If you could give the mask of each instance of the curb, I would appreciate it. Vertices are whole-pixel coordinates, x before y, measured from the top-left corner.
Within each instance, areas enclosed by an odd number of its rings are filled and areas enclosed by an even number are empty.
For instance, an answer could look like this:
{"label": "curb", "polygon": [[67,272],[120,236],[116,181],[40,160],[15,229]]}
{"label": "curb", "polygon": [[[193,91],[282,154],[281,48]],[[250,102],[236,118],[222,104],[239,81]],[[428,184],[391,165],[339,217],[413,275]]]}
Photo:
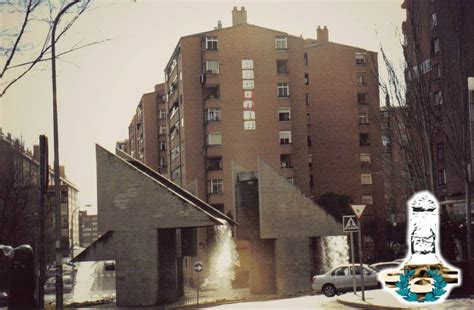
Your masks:
{"label": "curb", "polygon": [[226,300],[209,302],[197,304],[175,305],[165,306],[164,309],[171,309],[169,310],[178,309],[197,309],[216,306],[229,304],[244,303],[250,302],[269,301],[281,299],[292,298],[297,298],[306,295],[299,295],[297,294],[289,296],[283,295],[275,295],[263,296],[259,298],[242,299]]}
{"label": "curb", "polygon": [[355,302],[346,301],[339,298],[337,298],[337,302],[344,305],[360,309],[383,309],[383,310],[387,309],[406,310],[407,308],[394,307],[386,306],[371,304],[366,303],[366,304]]}

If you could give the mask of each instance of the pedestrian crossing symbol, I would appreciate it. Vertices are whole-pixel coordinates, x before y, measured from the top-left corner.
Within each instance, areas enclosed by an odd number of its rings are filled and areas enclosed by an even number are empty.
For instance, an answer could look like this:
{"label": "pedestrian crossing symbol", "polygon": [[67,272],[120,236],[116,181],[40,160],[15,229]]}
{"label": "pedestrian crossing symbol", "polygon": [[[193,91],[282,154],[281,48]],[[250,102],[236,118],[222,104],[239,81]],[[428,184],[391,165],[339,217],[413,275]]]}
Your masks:
{"label": "pedestrian crossing symbol", "polygon": [[351,232],[358,231],[358,226],[355,220],[356,218],[356,216],[352,215],[348,216],[343,216],[343,231],[346,232]]}

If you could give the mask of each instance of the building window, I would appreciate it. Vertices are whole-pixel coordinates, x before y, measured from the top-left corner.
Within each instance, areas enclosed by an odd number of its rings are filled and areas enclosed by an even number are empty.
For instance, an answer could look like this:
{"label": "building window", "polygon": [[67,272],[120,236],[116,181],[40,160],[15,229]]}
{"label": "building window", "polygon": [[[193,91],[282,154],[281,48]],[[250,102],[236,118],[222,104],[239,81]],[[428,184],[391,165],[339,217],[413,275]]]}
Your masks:
{"label": "building window", "polygon": [[164,110],[160,110],[159,113],[159,118],[162,119],[166,118],[166,111]]}
{"label": "building window", "polygon": [[309,113],[306,114],[306,118],[307,126],[310,127],[311,125],[311,114]]}
{"label": "building window", "polygon": [[363,164],[370,164],[371,162],[371,158],[370,153],[360,153],[360,162]]}
{"label": "building window", "polygon": [[437,146],[437,159],[440,160],[444,160],[445,158],[445,148],[443,143],[438,143]]}
{"label": "building window", "polygon": [[433,102],[435,106],[438,106],[442,104],[443,102],[442,98],[442,94],[441,91],[438,91],[433,94]]}
{"label": "building window", "polygon": [[367,93],[358,93],[357,96],[357,101],[359,105],[366,105],[368,104],[367,99]]}
{"label": "building window", "polygon": [[167,150],[166,149],[166,143],[164,142],[160,142],[159,146],[161,151]]}
{"label": "building window", "polygon": [[438,24],[438,20],[436,11],[435,13],[434,11],[431,15],[431,24],[433,30]]}
{"label": "building window", "polygon": [[223,192],[223,180],[221,179],[213,179],[208,181],[208,194],[222,194]]}
{"label": "building window", "polygon": [[369,122],[368,113],[361,112],[360,114],[359,112],[359,123],[360,125],[364,125],[369,124]]}
{"label": "building window", "polygon": [[222,137],[221,133],[209,133],[207,137],[207,145],[211,146],[214,145],[222,145]]}
{"label": "building window", "polygon": [[291,119],[291,108],[287,107],[280,107],[279,109],[278,107],[279,121],[290,121]]}
{"label": "building window", "polygon": [[307,144],[309,147],[313,145],[312,144],[311,136],[307,136]]}
{"label": "building window", "polygon": [[292,142],[291,135],[291,131],[281,131],[280,130],[279,135],[280,144],[284,145],[293,143]]}
{"label": "building window", "polygon": [[166,127],[162,126],[160,126],[159,129],[159,133],[160,135],[165,134],[166,134]]}
{"label": "building window", "polygon": [[308,85],[309,83],[309,74],[307,73],[305,73],[304,77],[304,81],[305,85]]}
{"label": "building window", "polygon": [[371,195],[362,195],[362,200],[361,198],[362,204],[363,204],[371,206],[373,205],[373,196]]}
{"label": "building window", "polygon": [[312,155],[308,155],[308,167],[311,168],[312,166]]}
{"label": "building window", "polygon": [[305,51],[304,56],[304,65],[308,65],[308,55]]}
{"label": "building window", "polygon": [[289,84],[287,83],[278,83],[277,86],[277,91],[278,97],[289,97]]}
{"label": "building window", "polygon": [[370,145],[369,134],[367,133],[361,133],[359,134],[360,146],[366,146]]}
{"label": "building window", "polygon": [[365,65],[366,63],[366,54],[364,53],[356,53],[355,56],[355,61],[357,65]]}
{"label": "building window", "polygon": [[251,69],[255,68],[253,66],[253,60],[242,60],[241,63],[242,69]]}
{"label": "building window", "polygon": [[216,36],[209,36],[205,38],[206,51],[207,50],[217,50],[218,48],[218,40]]}
{"label": "building window", "polygon": [[207,111],[207,121],[210,122],[220,122],[221,118],[221,109],[217,107],[213,108],[208,108]]}
{"label": "building window", "polygon": [[275,42],[275,48],[278,49],[287,49],[287,37],[276,37]]}
{"label": "building window", "polygon": [[277,67],[277,73],[280,74],[289,74],[287,65],[288,61],[289,60],[284,59],[280,59],[276,61]]}
{"label": "building window", "polygon": [[166,158],[162,156],[159,157],[160,161],[160,166],[162,167],[166,166]]}
{"label": "building window", "polygon": [[365,74],[360,72],[358,72],[357,75],[357,85],[360,86],[366,85],[365,76]]}
{"label": "building window", "polygon": [[382,135],[382,141],[383,149],[385,153],[391,153],[391,141],[389,137],[384,135]]}
{"label": "building window", "polygon": [[430,72],[432,72],[433,80],[436,80],[441,79],[441,66],[439,65],[435,65],[434,67],[433,65],[433,70]]}
{"label": "building window", "polygon": [[205,100],[210,99],[219,99],[220,97],[220,86],[214,86],[210,87],[204,87],[204,98]]}
{"label": "building window", "polygon": [[171,180],[174,181],[178,179],[179,177],[180,179],[181,171],[179,166],[178,168],[174,169],[171,174]]}
{"label": "building window", "polygon": [[446,177],[446,169],[443,169],[438,171],[438,185],[441,186],[445,186],[447,184]]}
{"label": "building window", "polygon": [[290,184],[294,184],[294,178],[292,177],[288,177],[287,180]]}
{"label": "building window", "polygon": [[217,74],[219,73],[219,61],[217,60],[206,60],[205,63],[205,67],[206,73]]}
{"label": "building window", "polygon": [[310,104],[310,95],[311,94],[307,93],[305,95],[305,102],[307,106]]}
{"label": "building window", "polygon": [[438,53],[440,52],[440,42],[439,38],[434,38],[436,39],[433,39],[432,43],[432,47],[433,53],[437,54]]}
{"label": "building window", "polygon": [[361,185],[365,186],[372,185],[372,174],[361,174]]}
{"label": "building window", "polygon": [[249,90],[254,89],[255,85],[254,84],[254,80],[244,80],[242,81],[243,89],[245,90]]}
{"label": "building window", "polygon": [[220,157],[211,157],[207,158],[206,163],[207,170],[212,170],[210,171],[218,170],[222,170],[223,168],[223,164],[222,157],[218,156]]}
{"label": "building window", "polygon": [[248,70],[244,69],[243,71],[242,69],[242,79],[245,80],[254,79],[254,70]]}
{"label": "building window", "polygon": [[280,154],[280,164],[282,169],[287,168],[292,168],[291,155],[289,154]]}
{"label": "building window", "polygon": [[179,155],[180,151],[180,145],[178,145],[174,147],[171,151],[171,160],[172,160],[176,159]]}

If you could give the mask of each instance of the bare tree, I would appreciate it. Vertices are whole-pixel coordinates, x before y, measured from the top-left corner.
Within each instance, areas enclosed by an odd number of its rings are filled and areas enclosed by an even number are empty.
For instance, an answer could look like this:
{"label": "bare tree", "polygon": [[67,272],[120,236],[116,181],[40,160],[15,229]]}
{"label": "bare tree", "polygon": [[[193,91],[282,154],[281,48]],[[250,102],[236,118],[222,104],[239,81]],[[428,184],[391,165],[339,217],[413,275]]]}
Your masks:
{"label": "bare tree", "polygon": [[[467,223],[470,223],[471,185],[470,177],[471,161],[471,135],[469,125],[469,108],[467,84],[466,54],[464,26],[466,18],[464,5],[462,0],[436,2],[437,8],[433,13],[428,2],[416,1],[406,1],[407,19],[402,26],[406,41],[402,43],[404,50],[404,62],[398,67],[381,48],[382,54],[388,73],[388,80],[380,86],[391,102],[385,106],[393,123],[392,136],[397,137],[391,141],[399,144],[411,191],[430,190],[443,200],[449,199],[445,193],[464,192],[466,207]],[[471,244],[471,225],[467,225],[468,258],[472,257]],[[450,184],[446,184],[446,175],[458,179]],[[464,184],[464,188],[456,189],[456,183]]]}
{"label": "bare tree", "polygon": [[22,147],[19,141],[0,140],[0,171],[3,171],[0,175],[0,244],[6,244],[12,246],[17,246],[23,243],[33,244],[34,240],[35,220],[34,215],[38,194],[39,196],[36,179],[38,175],[37,167],[22,154]]}
{"label": "bare tree", "polygon": [[[57,32],[55,42],[62,41],[66,35],[84,12],[89,8],[91,0],[5,0],[0,2],[0,15],[4,25],[0,31],[0,98],[17,82],[25,76],[36,66],[41,62],[51,59],[51,42],[52,26],[58,12],[70,2],[79,2],[63,18]],[[103,42],[108,40],[101,40],[83,44],[77,43],[62,51],[56,52],[56,57],[60,57],[83,48]]]}

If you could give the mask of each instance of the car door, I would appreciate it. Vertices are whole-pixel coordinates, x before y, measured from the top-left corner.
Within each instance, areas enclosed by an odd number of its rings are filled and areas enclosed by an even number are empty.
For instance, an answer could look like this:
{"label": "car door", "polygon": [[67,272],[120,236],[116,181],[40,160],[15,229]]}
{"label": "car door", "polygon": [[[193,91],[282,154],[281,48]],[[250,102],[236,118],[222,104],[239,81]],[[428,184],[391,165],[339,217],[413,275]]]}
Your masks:
{"label": "car door", "polygon": [[374,287],[372,288],[378,287],[378,283],[377,274],[375,270],[372,270],[366,267],[364,267],[364,279],[367,278],[367,279],[365,282],[368,288],[369,287]]}
{"label": "car door", "polygon": [[[364,287],[377,287],[377,273],[365,267],[363,268],[364,272]],[[360,272],[361,270],[360,266],[355,266],[356,284],[359,289],[361,286],[361,276]]]}
{"label": "car door", "polygon": [[341,290],[347,289],[347,283],[349,271],[347,266],[336,268],[333,273],[334,283],[336,289]]}

